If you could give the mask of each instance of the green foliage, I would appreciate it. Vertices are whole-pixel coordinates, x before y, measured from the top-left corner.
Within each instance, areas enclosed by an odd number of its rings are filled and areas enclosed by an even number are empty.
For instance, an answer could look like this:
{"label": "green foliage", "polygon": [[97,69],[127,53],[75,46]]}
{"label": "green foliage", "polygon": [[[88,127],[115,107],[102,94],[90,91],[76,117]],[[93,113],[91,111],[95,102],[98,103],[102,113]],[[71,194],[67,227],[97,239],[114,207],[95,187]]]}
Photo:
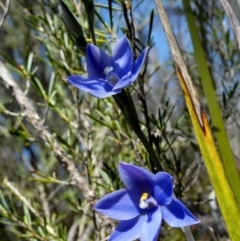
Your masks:
{"label": "green foliage", "polygon": [[[178,85],[173,64],[156,16],[154,3],[147,1],[76,1],[67,0],[61,3],[66,5],[76,17],[79,36],[73,36],[65,26],[58,11],[58,1],[39,1],[18,0],[11,2],[9,12],[1,31],[0,59],[9,70],[13,77],[40,117],[44,130],[36,129],[31,123],[24,109],[13,94],[13,89],[0,81],[0,167],[0,241],[18,240],[43,241],[104,240],[110,234],[116,223],[109,219],[93,212],[92,208],[95,202],[105,194],[123,187],[118,175],[118,161],[123,161],[145,167],[149,169],[152,159],[160,160],[160,166],[174,177],[176,194],[202,222],[191,230],[196,240],[228,240],[228,235],[214,196],[209,197],[213,192],[210,181],[202,161],[202,157],[192,129],[192,125],[184,103],[182,93]],[[194,0],[194,9],[208,66],[210,70],[215,92],[221,109],[235,156],[239,156],[239,87],[239,54],[223,10],[214,0],[203,6],[200,1]],[[85,74],[85,52],[80,48],[88,42],[94,43],[110,54],[112,45],[123,33],[129,38],[135,57],[146,45],[151,47],[148,58],[136,84],[127,88],[127,94],[131,95],[138,117],[137,128],[129,125],[128,116],[135,113],[124,113],[124,108],[119,109],[117,97],[99,100],[68,85],[66,76],[76,74]],[[200,97],[204,108],[206,103],[192,50],[189,46],[190,40],[185,35],[186,21],[182,18],[185,14],[179,6],[179,1],[167,1],[166,6],[180,45],[184,51],[184,56],[201,96]],[[79,189],[68,168],[54,151],[56,142],[74,164],[78,172],[94,195],[89,201]],[[173,229],[164,224],[161,233],[161,240],[186,240],[179,229]],[[46,129],[51,135],[50,139],[44,140],[41,135]],[[79,42],[73,41],[75,37],[80,38]],[[154,154],[149,154],[149,147]]]}

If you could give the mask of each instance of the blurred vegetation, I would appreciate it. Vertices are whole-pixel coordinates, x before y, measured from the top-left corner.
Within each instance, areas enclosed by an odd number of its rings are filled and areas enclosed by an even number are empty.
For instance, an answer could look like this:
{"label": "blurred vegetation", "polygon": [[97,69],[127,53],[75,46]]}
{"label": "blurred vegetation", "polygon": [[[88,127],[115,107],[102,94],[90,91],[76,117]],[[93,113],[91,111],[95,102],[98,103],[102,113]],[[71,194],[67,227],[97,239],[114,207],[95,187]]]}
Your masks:
{"label": "blurred vegetation", "polygon": [[[3,25],[0,30],[1,41],[0,50],[0,59],[7,67],[39,115],[45,127],[60,144],[98,199],[105,194],[122,187],[117,170],[118,160],[147,167],[149,158],[141,142],[130,128],[112,97],[99,100],[68,85],[65,78],[70,74],[85,74],[85,57],[77,48],[69,36],[58,12],[58,1],[46,1],[12,0]],[[195,240],[228,240],[228,234],[220,214],[212,187],[205,169],[202,159],[192,128],[191,123],[177,79],[171,56],[155,10],[154,2],[140,1],[95,1],[95,27],[96,45],[109,52],[117,38],[126,34],[131,42],[136,57],[146,45],[151,47],[147,61],[138,81],[129,88],[139,115],[141,127],[153,147],[165,170],[175,177],[175,193],[201,221],[199,225],[191,227]],[[92,204],[87,201],[72,182],[66,169],[53,155],[49,146],[41,139],[38,131],[33,128],[11,90],[1,80],[0,85],[0,215],[0,241],[23,240],[39,241],[48,240],[86,241],[95,240],[105,240],[117,223],[92,211]],[[193,0],[192,4],[214,85],[233,151],[238,165],[240,164],[239,133],[240,122],[239,99],[239,54],[230,26],[223,9],[218,1],[207,1]],[[167,0],[165,5],[180,46],[206,111],[207,107],[202,90],[181,1],[175,0]],[[92,42],[88,19],[83,3],[77,0],[65,0],[68,6],[77,17],[83,28],[86,40]],[[169,241],[185,240],[180,229],[173,229],[164,224],[162,228],[160,240]],[[131,26],[135,25],[134,32]]]}

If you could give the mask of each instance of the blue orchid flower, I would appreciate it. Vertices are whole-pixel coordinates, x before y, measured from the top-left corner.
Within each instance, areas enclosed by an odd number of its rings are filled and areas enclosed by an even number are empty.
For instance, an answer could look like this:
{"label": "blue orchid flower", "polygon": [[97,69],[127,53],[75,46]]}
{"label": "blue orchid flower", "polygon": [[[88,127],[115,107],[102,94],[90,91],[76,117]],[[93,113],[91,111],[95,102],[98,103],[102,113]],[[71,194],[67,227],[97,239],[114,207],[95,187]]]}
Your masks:
{"label": "blue orchid flower", "polygon": [[120,163],[119,166],[119,171],[121,179],[127,189],[118,190],[107,195],[98,201],[98,202],[93,209],[120,222],[111,235],[108,241],[131,241],[139,238],[142,241],[156,241],[159,235],[162,222],[163,219],[172,227],[182,227],[196,224],[200,222],[197,218],[196,219],[181,201],[173,197],[173,179],[167,172],[159,172],[155,175],[147,170],[130,164]]}
{"label": "blue orchid flower", "polygon": [[91,44],[88,44],[86,54],[86,60],[87,70],[88,76],[77,75],[69,76],[67,81],[74,86],[89,93],[94,96],[99,98],[103,98],[114,95],[120,93],[122,89],[128,86],[134,82],[139,74],[147,54],[149,48],[145,48],[138,58],[134,62],[131,48],[129,42],[125,36],[118,41],[113,49],[111,57],[106,53],[95,46]]}

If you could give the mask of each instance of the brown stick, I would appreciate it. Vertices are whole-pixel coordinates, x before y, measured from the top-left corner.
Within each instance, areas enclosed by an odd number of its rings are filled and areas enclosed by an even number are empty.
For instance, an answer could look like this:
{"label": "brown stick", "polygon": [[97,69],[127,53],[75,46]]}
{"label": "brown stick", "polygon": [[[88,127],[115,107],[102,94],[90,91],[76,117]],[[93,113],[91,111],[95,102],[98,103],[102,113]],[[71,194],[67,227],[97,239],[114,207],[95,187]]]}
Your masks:
{"label": "brown stick", "polygon": [[228,17],[234,33],[236,40],[239,51],[240,49],[240,25],[238,20],[233,11],[233,10],[230,5],[226,0],[220,0],[220,2],[221,2]]}

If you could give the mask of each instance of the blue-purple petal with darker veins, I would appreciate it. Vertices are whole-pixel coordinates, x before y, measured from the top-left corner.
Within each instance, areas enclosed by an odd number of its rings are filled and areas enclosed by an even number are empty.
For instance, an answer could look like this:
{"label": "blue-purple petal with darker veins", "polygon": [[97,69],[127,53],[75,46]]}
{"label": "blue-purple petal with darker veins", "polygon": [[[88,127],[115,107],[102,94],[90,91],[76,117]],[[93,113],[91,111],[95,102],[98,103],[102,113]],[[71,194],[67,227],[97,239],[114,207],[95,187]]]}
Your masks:
{"label": "blue-purple petal with darker veins", "polygon": [[177,199],[174,198],[170,204],[165,206],[162,206],[163,219],[172,227],[183,227],[196,224],[200,222],[197,218],[194,217],[192,213],[188,210],[182,202]]}
{"label": "blue-purple petal with darker veins", "polygon": [[112,65],[114,68],[114,72],[118,75],[120,79],[130,71],[131,71],[133,63],[133,59],[132,52],[130,45],[126,37],[127,36],[125,36],[118,40],[113,49],[112,54]]}
{"label": "blue-purple petal with darker veins", "polygon": [[148,215],[139,215],[133,219],[125,221],[121,221],[110,236],[109,241],[131,241],[135,240],[140,237],[140,234],[143,222],[144,222],[147,216]]}
{"label": "blue-purple petal with darker veins", "polygon": [[88,44],[86,54],[86,58],[87,70],[89,77],[101,78],[104,79],[104,69],[109,66],[111,65],[111,57],[106,53],[97,47],[91,44]]}
{"label": "blue-purple petal with darker veins", "polygon": [[159,205],[167,205],[172,201],[173,187],[173,180],[171,176],[168,173],[164,172],[159,172],[154,176],[153,180],[154,184],[154,196]]}
{"label": "blue-purple petal with darker veins", "polygon": [[89,93],[94,96],[98,97],[99,98],[104,98],[121,92],[121,90],[113,90],[112,87],[106,80],[93,78],[87,76],[73,75],[74,76],[69,76],[67,79],[70,84],[76,87]]}
{"label": "blue-purple petal with darker veins", "polygon": [[130,85],[132,82],[132,76],[130,71],[127,75],[126,75],[121,79],[120,80],[113,88],[113,90],[121,89],[126,87]]}
{"label": "blue-purple petal with darker veins", "polygon": [[145,48],[138,58],[135,61],[133,65],[132,72],[132,82],[135,81],[139,74],[143,64],[147,55],[149,48],[148,46],[147,48]]}
{"label": "blue-purple petal with darker veins", "polygon": [[117,220],[127,220],[132,219],[140,214],[140,210],[138,206],[140,197],[140,193],[133,190],[127,191],[129,190],[124,189],[123,190],[119,190],[111,193],[100,199],[94,207],[94,211],[95,210],[107,216]]}
{"label": "blue-purple petal with darker veins", "polygon": [[119,165],[119,171],[121,179],[123,182],[126,188],[129,189],[137,190],[142,193],[145,192],[146,192],[151,195],[152,195],[152,179],[154,176],[154,174],[147,170],[143,168],[133,165],[120,162]]}
{"label": "blue-purple petal with darker veins", "polygon": [[145,216],[147,217],[145,220],[142,225],[140,237],[140,241],[156,241],[158,238],[160,232],[162,220],[162,214],[161,207],[157,206],[159,207]]}

